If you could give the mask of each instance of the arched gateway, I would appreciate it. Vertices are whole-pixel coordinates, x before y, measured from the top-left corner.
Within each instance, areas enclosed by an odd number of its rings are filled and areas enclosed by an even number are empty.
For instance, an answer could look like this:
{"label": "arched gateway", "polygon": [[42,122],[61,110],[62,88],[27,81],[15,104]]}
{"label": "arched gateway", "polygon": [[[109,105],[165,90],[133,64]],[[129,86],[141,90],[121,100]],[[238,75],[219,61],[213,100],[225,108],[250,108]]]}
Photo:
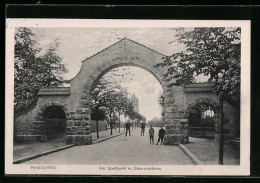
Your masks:
{"label": "arched gateway", "polygon": [[[44,134],[37,134],[34,129],[34,124],[42,118],[42,112],[38,112],[44,107],[49,107],[45,105],[54,101],[59,102],[59,105],[66,109],[65,113],[67,121],[66,132],[67,136],[66,138],[68,143],[81,144],[91,144],[92,142],[90,131],[90,104],[92,97],[91,92],[97,81],[107,72],[116,67],[128,65],[129,66],[136,66],[145,69],[155,76],[162,86],[165,99],[165,126],[166,130],[165,145],[171,145],[184,142],[188,133],[188,122],[187,107],[199,99],[205,97],[209,97],[213,100],[217,101],[216,96],[212,92],[212,84],[189,87],[166,87],[170,84],[165,79],[163,75],[166,73],[166,68],[155,68],[154,66],[162,61],[162,59],[165,55],[151,49],[133,41],[125,38],[92,56],[82,61],[82,65],[80,71],[74,78],[70,80],[70,87],[56,88],[41,88],[38,95],[38,100],[35,105],[25,112],[25,113],[15,116],[15,126],[16,138],[17,138],[29,141],[37,136],[44,136]],[[205,95],[201,94],[201,92],[208,93]],[[194,92],[194,96],[190,94]]]}

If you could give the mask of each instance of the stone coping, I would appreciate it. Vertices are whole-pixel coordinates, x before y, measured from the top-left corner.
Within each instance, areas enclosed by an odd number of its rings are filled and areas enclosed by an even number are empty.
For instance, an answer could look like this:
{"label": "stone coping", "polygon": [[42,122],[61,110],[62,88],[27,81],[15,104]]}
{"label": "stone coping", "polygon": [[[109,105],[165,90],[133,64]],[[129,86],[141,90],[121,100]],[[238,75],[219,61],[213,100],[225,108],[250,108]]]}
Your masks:
{"label": "stone coping", "polygon": [[184,86],[184,93],[195,92],[209,92],[214,90],[214,83],[206,82],[204,83],[195,83],[189,84]]}
{"label": "stone coping", "polygon": [[55,95],[70,95],[70,87],[42,87],[44,88],[40,88],[38,94],[38,96]]}

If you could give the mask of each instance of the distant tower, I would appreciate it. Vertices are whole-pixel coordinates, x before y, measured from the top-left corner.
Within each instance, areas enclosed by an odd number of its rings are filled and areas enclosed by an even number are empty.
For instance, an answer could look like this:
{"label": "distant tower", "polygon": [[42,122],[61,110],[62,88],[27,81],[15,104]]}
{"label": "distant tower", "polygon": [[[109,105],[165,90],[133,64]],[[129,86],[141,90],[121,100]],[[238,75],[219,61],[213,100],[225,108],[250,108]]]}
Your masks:
{"label": "distant tower", "polygon": [[139,99],[135,96],[137,95],[133,94],[130,99],[131,102],[133,102],[133,104],[135,112],[139,113]]}

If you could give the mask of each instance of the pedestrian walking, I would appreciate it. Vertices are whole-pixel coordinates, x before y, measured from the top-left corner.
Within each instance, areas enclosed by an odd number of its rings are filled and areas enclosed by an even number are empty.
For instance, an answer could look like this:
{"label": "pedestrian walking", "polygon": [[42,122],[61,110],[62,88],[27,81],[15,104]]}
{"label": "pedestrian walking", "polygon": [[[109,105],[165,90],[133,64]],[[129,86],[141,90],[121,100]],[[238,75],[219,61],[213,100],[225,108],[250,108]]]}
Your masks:
{"label": "pedestrian walking", "polygon": [[142,121],[140,126],[141,128],[141,136],[144,136],[145,129],[145,125],[146,125],[145,121]]}
{"label": "pedestrian walking", "polygon": [[154,143],[154,127],[153,129],[152,125],[150,125],[149,133],[150,141],[150,146],[152,142],[153,145]]}
{"label": "pedestrian walking", "polygon": [[115,123],[114,125],[114,129],[116,132],[118,125],[117,127],[117,123]]}
{"label": "pedestrian walking", "polygon": [[131,136],[130,130],[131,124],[129,120],[126,122],[125,129],[126,127],[126,132],[125,136],[127,136],[128,131],[129,132],[129,136]]}
{"label": "pedestrian walking", "polygon": [[158,145],[159,141],[161,141],[161,145],[162,145],[164,136],[165,136],[165,130],[163,129],[163,125],[160,125],[161,129],[159,131],[158,136],[158,140],[156,145]]}

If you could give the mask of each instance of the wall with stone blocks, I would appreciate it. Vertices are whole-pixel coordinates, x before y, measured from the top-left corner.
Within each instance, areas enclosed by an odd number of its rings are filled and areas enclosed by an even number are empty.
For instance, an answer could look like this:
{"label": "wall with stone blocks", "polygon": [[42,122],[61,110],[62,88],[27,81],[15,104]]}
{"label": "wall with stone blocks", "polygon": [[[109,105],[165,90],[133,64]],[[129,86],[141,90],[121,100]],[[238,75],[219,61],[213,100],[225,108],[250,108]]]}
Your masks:
{"label": "wall with stone blocks", "polygon": [[[40,97],[39,97],[35,105],[27,111],[16,116],[15,115],[14,122],[14,127],[15,135],[20,137],[17,138],[22,138],[21,135],[40,135],[44,135],[45,132],[43,131],[44,129],[45,121],[41,121],[43,120],[42,118],[43,112],[48,106],[55,105],[59,105],[65,109],[69,106],[68,100],[69,96],[44,96]],[[36,137],[32,136],[31,139],[35,138]],[[28,137],[23,137],[26,138]]]}
{"label": "wall with stone blocks", "polygon": [[92,142],[91,132],[90,119],[90,110],[86,108],[87,109],[78,109],[74,112],[75,111],[68,112],[71,113],[67,115],[67,121],[66,134],[67,134],[66,138],[66,142],[69,144],[84,145],[91,144]]}
{"label": "wall with stone blocks", "polygon": [[[214,93],[194,92],[192,93],[185,93],[185,99],[184,108],[192,107],[189,105],[193,105],[200,103],[207,103],[211,105],[212,105],[213,108],[215,108],[219,109],[219,102],[218,98]],[[236,109],[230,105],[226,102],[224,102],[224,105],[223,105],[225,117],[231,121],[235,119]]]}
{"label": "wall with stone blocks", "polygon": [[[219,115],[219,102],[218,97],[213,93],[194,92],[190,93],[185,93],[185,99],[184,108],[188,109],[187,110],[187,116],[192,106],[193,106],[200,103],[205,103],[210,104],[213,108],[214,109],[218,110],[217,115]],[[223,108],[224,115],[225,119],[224,126],[224,131],[229,131],[229,134],[235,134],[237,129],[240,124],[240,122],[241,121],[237,120],[237,115],[239,115],[239,111],[237,111],[237,109],[231,106],[231,105],[224,101]],[[218,128],[218,123],[215,124],[216,132],[217,134]]]}

